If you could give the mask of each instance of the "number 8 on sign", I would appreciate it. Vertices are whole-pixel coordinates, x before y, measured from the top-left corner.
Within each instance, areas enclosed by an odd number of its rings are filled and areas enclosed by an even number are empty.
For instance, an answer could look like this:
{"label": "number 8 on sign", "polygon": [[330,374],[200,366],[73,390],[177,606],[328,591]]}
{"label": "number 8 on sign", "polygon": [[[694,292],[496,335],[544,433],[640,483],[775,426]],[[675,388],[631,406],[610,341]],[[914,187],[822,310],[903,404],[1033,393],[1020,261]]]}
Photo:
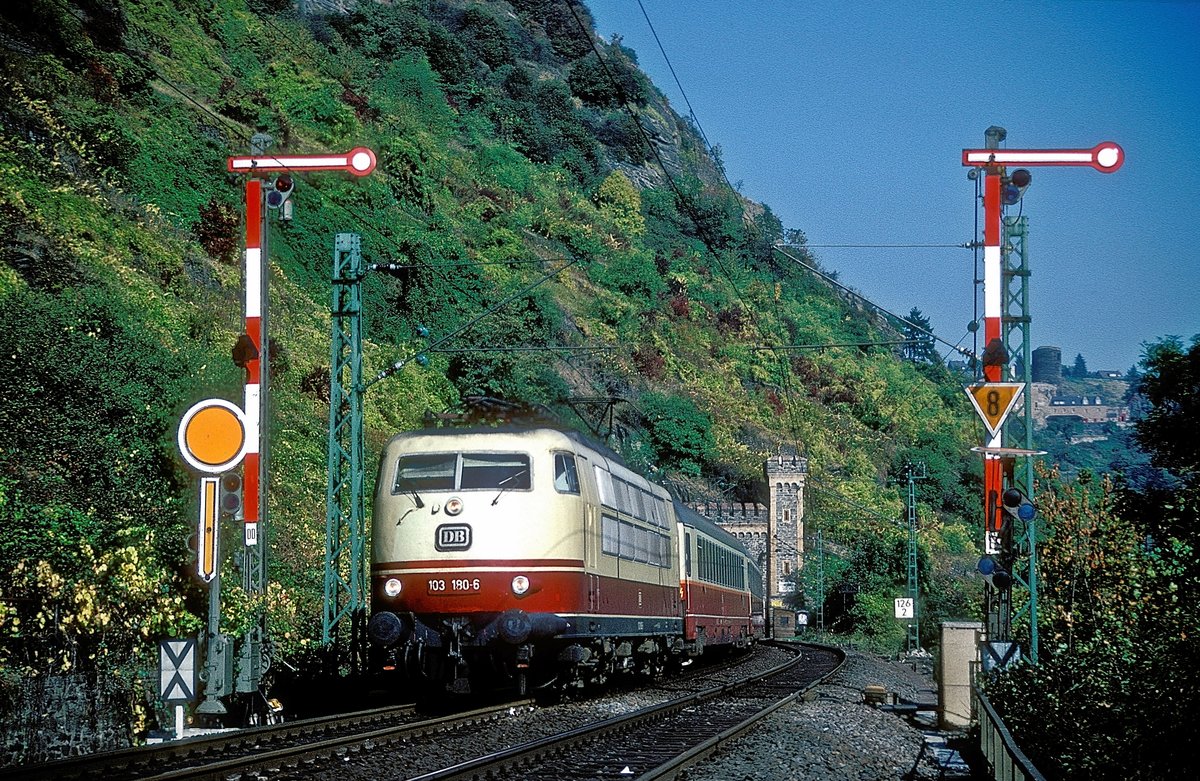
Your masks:
{"label": "number 8 on sign", "polygon": [[1020,398],[1025,387],[1023,383],[982,383],[966,386],[965,390],[973,405],[992,437],[997,436],[1005,420]]}

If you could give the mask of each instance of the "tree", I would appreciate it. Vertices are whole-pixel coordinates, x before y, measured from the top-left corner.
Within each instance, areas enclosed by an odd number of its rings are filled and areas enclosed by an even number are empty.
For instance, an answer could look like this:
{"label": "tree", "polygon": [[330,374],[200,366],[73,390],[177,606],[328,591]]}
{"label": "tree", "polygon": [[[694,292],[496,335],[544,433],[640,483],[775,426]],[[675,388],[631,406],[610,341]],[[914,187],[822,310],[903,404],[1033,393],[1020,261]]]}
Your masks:
{"label": "tree", "polygon": [[1136,778],[1144,728],[1153,716],[1137,712],[1134,679],[1137,673],[1140,618],[1146,605],[1141,597],[1146,572],[1136,528],[1115,513],[1112,486],[1081,477],[1077,484],[1062,484],[1052,472],[1037,499],[1049,536],[1039,547],[1039,626],[1042,652],[1037,666],[1021,664],[987,680],[986,689],[1021,748],[1046,776],[1063,779]]}
{"label": "tree", "polygon": [[1150,453],[1154,464],[1193,481],[1200,476],[1200,418],[1200,335],[1193,337],[1191,347],[1185,350],[1178,337],[1169,337],[1146,348],[1143,364],[1145,372],[1140,381],[1140,391],[1152,405],[1152,410],[1136,425],[1137,441]]}
{"label": "tree", "polygon": [[662,466],[676,470],[686,475],[699,476],[703,465],[711,459],[715,448],[711,418],[699,410],[689,398],[650,392],[641,397],[639,404],[648,424],[650,442],[658,456]]}
{"label": "tree", "polygon": [[908,342],[904,347],[903,353],[906,360],[915,362],[936,363],[939,359],[935,346],[931,322],[919,309],[913,306],[903,326],[904,337]]}
{"label": "tree", "polygon": [[1200,512],[1200,401],[1200,337],[1185,349],[1179,338],[1169,337],[1146,348],[1140,390],[1151,407],[1136,427],[1136,437],[1161,473],[1158,481],[1130,480],[1116,490],[1107,482],[1096,489],[1083,471],[1076,485],[1063,485],[1054,474],[1042,482],[1037,501],[1050,536],[1039,549],[1041,655],[1037,666],[1021,665],[996,675],[987,688],[1023,749],[1045,774],[1065,779],[1147,779],[1196,777],[1200,768],[1193,746],[1192,704],[1200,697],[1200,683],[1194,673],[1194,660],[1200,653],[1200,532],[1195,521]]}
{"label": "tree", "polygon": [[1089,374],[1086,362],[1082,354],[1077,354],[1074,360],[1072,376],[1076,378],[1086,378]]}

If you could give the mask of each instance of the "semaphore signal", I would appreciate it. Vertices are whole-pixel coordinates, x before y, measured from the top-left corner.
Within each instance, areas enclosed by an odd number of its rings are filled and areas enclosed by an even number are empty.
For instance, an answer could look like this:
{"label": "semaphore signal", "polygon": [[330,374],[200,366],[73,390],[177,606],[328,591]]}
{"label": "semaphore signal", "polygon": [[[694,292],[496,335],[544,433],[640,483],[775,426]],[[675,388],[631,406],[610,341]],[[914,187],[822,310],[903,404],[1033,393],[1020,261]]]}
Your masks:
{"label": "semaphore signal", "polygon": [[[972,179],[983,173],[984,229],[983,279],[984,325],[983,383],[967,387],[967,392],[989,431],[983,447],[972,448],[984,455],[984,549],[988,563],[1001,566],[982,573],[1002,572],[1012,557],[1011,532],[1003,520],[1010,515],[1032,523],[1033,513],[1011,512],[1011,484],[1006,492],[1005,479],[1012,483],[1014,459],[1019,455],[1028,457],[1039,451],[1004,448],[1002,425],[1021,393],[1016,386],[1025,387],[1028,376],[1019,383],[1000,382],[1010,359],[1002,333],[1004,291],[1003,280],[1003,208],[1020,202],[1033,177],[1023,167],[1008,173],[1007,166],[1063,166],[1090,167],[1103,173],[1113,173],[1124,164],[1125,152],[1116,142],[1105,141],[1086,149],[1000,149],[1007,134],[1003,128],[994,126],[985,131],[986,146],[982,149],[962,149],[962,165],[973,168]],[[991,576],[986,608],[990,641],[1008,643],[1011,633],[1011,578]],[[1036,534],[1031,525],[1029,535],[1030,559],[1029,579],[1031,636],[1030,659],[1037,662]],[[1015,506],[1020,510],[1032,506],[1032,471],[1027,472],[1028,494]]]}

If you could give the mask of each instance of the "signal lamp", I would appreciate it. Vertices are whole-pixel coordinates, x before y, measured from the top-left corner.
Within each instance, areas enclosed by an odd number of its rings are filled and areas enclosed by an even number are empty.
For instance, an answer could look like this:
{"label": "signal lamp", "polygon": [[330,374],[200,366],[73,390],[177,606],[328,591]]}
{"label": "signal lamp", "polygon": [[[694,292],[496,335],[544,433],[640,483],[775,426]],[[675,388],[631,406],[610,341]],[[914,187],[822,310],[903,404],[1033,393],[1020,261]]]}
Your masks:
{"label": "signal lamp", "polygon": [[396,597],[402,592],[402,582],[398,579],[394,578],[390,578],[384,582],[384,593],[390,597]]}
{"label": "signal lamp", "polygon": [[978,571],[984,576],[985,580],[990,586],[998,591],[1004,591],[1010,588],[1012,584],[1012,576],[1004,567],[991,556],[983,556],[977,566]]}
{"label": "signal lamp", "polygon": [[243,507],[243,483],[242,476],[237,472],[226,472],[219,477],[219,505],[221,512],[233,517],[237,517],[241,514]]}
{"label": "signal lamp", "polygon": [[1036,507],[1024,495],[1021,491],[1015,488],[1008,488],[1002,496],[1002,504],[1006,512],[1024,522],[1030,522],[1036,515]]}
{"label": "signal lamp", "polygon": [[512,590],[515,595],[520,596],[525,594],[529,590],[530,582],[526,576],[518,575],[513,578],[511,584]]}
{"label": "signal lamp", "polygon": [[1005,178],[1002,192],[1004,205],[1013,205],[1019,202],[1022,198],[1032,179],[1031,173],[1026,169],[1015,169],[1011,175]]}
{"label": "signal lamp", "polygon": [[294,182],[291,176],[287,174],[281,174],[274,182],[271,190],[266,193],[266,202],[268,207],[274,209],[278,208],[284,204],[290,196],[294,188]]}

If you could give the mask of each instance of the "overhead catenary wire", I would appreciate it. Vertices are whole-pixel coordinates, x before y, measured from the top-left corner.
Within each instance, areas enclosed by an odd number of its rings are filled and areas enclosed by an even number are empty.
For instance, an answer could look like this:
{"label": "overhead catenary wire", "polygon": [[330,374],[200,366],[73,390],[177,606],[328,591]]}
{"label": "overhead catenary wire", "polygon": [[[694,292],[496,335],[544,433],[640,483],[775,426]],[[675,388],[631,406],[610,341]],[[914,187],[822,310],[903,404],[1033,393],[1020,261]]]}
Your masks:
{"label": "overhead catenary wire", "polygon": [[[853,243],[831,244],[805,244],[805,248],[945,248],[950,249],[971,248],[979,251],[974,242],[953,244],[947,243]],[[690,114],[706,144],[711,146],[679,79],[653,24],[642,2],[638,0],[639,7],[668,68],[688,107]],[[885,312],[911,327],[936,339],[949,347],[953,351],[973,358],[978,350],[968,353],[956,344],[952,344],[929,331],[887,311],[864,296],[843,286],[839,286],[878,310]],[[737,195],[736,189],[730,184],[725,171],[721,169],[721,174],[729,188]],[[810,266],[805,266],[813,272],[822,273]],[[835,280],[823,274],[830,281],[837,284]]]}
{"label": "overhead catenary wire", "polygon": [[[448,268],[467,266],[500,265],[520,265],[551,262],[548,260],[534,259],[536,260],[516,260],[489,262],[485,261],[473,261],[462,263],[455,263],[383,264],[371,264],[372,268],[382,271],[396,271],[414,269],[429,269]],[[575,263],[576,260],[543,277],[486,312],[474,321],[468,323],[434,344],[442,344],[452,336],[460,334],[483,318],[495,312],[503,305],[512,301],[553,277]],[[531,351],[544,350],[564,354],[560,364],[574,368],[570,360],[571,355],[577,352],[589,352],[599,348],[564,348],[560,350],[553,350],[549,348],[524,346],[526,349],[504,348],[489,349],[486,351]],[[264,24],[277,34],[277,39],[281,36],[288,40],[292,39],[281,31],[269,17],[261,17]],[[388,243],[395,244],[390,238],[379,232],[375,225],[367,225]],[[469,298],[472,297],[446,277],[438,274],[445,280]],[[449,352],[451,350],[432,347],[425,350],[427,352]],[[390,376],[396,364],[380,373]],[[421,221],[402,211],[405,216],[420,225]],[[477,348],[465,348],[461,352],[481,351]],[[318,68],[322,68],[323,63],[314,63]],[[402,366],[405,360],[397,363]],[[372,380],[370,385],[379,380]]]}
{"label": "overhead catenary wire", "polygon": [[[786,256],[872,307],[915,331],[949,347],[950,351],[974,358],[973,354],[938,336],[928,329],[894,313],[875,303],[861,294],[848,288],[817,269],[784,252]],[[693,120],[705,143],[709,142],[672,64],[645,8],[639,0],[639,5],[654,38],[687,104]],[[609,69],[594,40],[589,35],[589,41],[603,69],[621,97],[624,105],[644,139],[649,140],[648,135],[642,126],[639,114],[629,102]],[[882,244],[857,243],[841,245],[850,248],[942,248],[955,249],[972,247],[969,244],[926,243]],[[731,283],[741,302],[747,309],[752,323],[761,336],[766,336],[753,310],[747,306],[739,288],[722,263],[717,252],[712,248],[702,234],[701,239],[713,257],[722,274]],[[682,194],[658,153],[657,149],[651,143],[650,148],[653,152],[685,212],[694,220],[695,216],[690,213],[689,202]],[[790,406],[793,399],[790,377],[791,365],[780,354],[781,374],[783,389]],[[723,167],[718,166],[721,175],[729,189],[740,202],[742,197],[730,183]],[[571,0],[563,0],[586,35],[586,30],[571,4]],[[769,338],[763,341],[776,341]],[[946,358],[942,356],[941,361],[945,362]],[[775,305],[778,310],[777,299]]]}
{"label": "overhead catenary wire", "polygon": [[[627,96],[619,81],[613,73],[596,43],[594,34],[583,22],[576,9],[574,0],[562,0],[580,30],[587,39],[603,71],[617,93],[623,106],[632,119],[646,146],[651,152],[663,173],[668,185],[674,193],[682,210],[698,229],[702,223],[690,200],[682,190],[647,131],[643,126],[640,115]],[[755,308],[750,306],[718,252],[711,245],[708,237],[698,230],[698,235],[721,274],[729,283],[756,331],[765,342],[769,340],[760,323]],[[781,361],[785,395],[791,400],[790,383],[786,380],[790,369],[786,361]],[[740,205],[742,199],[721,169],[720,174],[726,185]],[[743,223],[746,215],[743,209]]]}
{"label": "overhead catenary wire", "polygon": [[473,347],[467,348],[431,348],[421,352],[448,354],[499,352],[578,352],[609,351],[617,349],[617,345],[596,345],[562,346],[557,345],[535,346],[522,345],[510,346]]}
{"label": "overhead catenary wire", "polygon": [[895,313],[872,301],[862,294],[843,284],[833,277],[785,250],[777,244],[773,249],[789,259],[821,277],[828,282],[875,309],[893,318],[908,327],[948,346],[953,350],[969,357],[976,357],[961,348],[936,335],[931,331]]}
{"label": "overhead catenary wire", "polygon": [[851,499],[835,489],[823,484],[821,480],[814,475],[810,474],[806,482],[816,483],[812,487],[818,491],[829,494],[844,504],[868,515],[891,524],[899,526],[905,525],[901,519],[889,517],[871,508],[866,507]]}
{"label": "overhead catenary wire", "polygon": [[707,147],[711,146],[698,117],[676,73],[672,63],[641,0],[637,0],[639,7],[663,58],[688,108],[689,114]]}
{"label": "overhead catenary wire", "polygon": [[[188,90],[149,63],[151,58],[147,52],[137,52],[122,44],[119,49],[127,55],[146,63],[153,75],[184,100],[214,120],[233,136],[249,143],[249,139],[244,128],[218,113],[190,94]],[[371,230],[396,250],[398,254],[404,254],[399,245],[366,218],[325,195],[315,184],[312,188],[325,203],[347,215],[355,222]],[[549,261],[540,260],[517,260],[487,263],[473,262],[450,264],[408,264],[407,268],[421,268],[435,270],[442,266],[515,265],[530,263],[544,263]],[[515,294],[504,299],[501,305],[509,303],[520,295],[531,291],[574,263],[572,261]],[[450,286],[472,302],[479,303],[474,296],[462,288],[453,280],[439,274]],[[452,336],[461,333],[487,315],[493,314],[501,307],[497,306],[453,332]],[[291,37],[282,33],[269,18],[260,17],[264,25],[287,40],[292,41]],[[78,19],[76,11],[62,0],[53,0],[62,10]],[[415,224],[424,224],[422,220],[400,209],[394,211]],[[298,173],[283,166],[282,170],[293,174]],[[403,264],[390,264],[395,267]]]}
{"label": "overhead catenary wire", "polygon": [[860,348],[879,346],[892,346],[917,344],[917,340],[909,339],[896,340],[851,342],[804,344],[758,345],[752,345],[749,349],[756,351],[795,350],[804,350],[851,347]]}
{"label": "overhead catenary wire", "polygon": [[[481,314],[429,345],[425,351],[432,351],[471,328],[484,319],[518,298],[523,296],[568,268],[580,262],[580,258],[573,258],[558,268],[544,275],[533,283],[507,296]],[[379,372],[375,377],[363,384],[363,391],[401,370],[407,363],[409,359],[404,359]]]}
{"label": "overhead catenary wire", "polygon": [[803,246],[807,248],[930,248],[941,248],[970,249],[974,244],[967,242],[954,244],[946,243],[851,243],[829,244],[812,244],[806,242]]}

